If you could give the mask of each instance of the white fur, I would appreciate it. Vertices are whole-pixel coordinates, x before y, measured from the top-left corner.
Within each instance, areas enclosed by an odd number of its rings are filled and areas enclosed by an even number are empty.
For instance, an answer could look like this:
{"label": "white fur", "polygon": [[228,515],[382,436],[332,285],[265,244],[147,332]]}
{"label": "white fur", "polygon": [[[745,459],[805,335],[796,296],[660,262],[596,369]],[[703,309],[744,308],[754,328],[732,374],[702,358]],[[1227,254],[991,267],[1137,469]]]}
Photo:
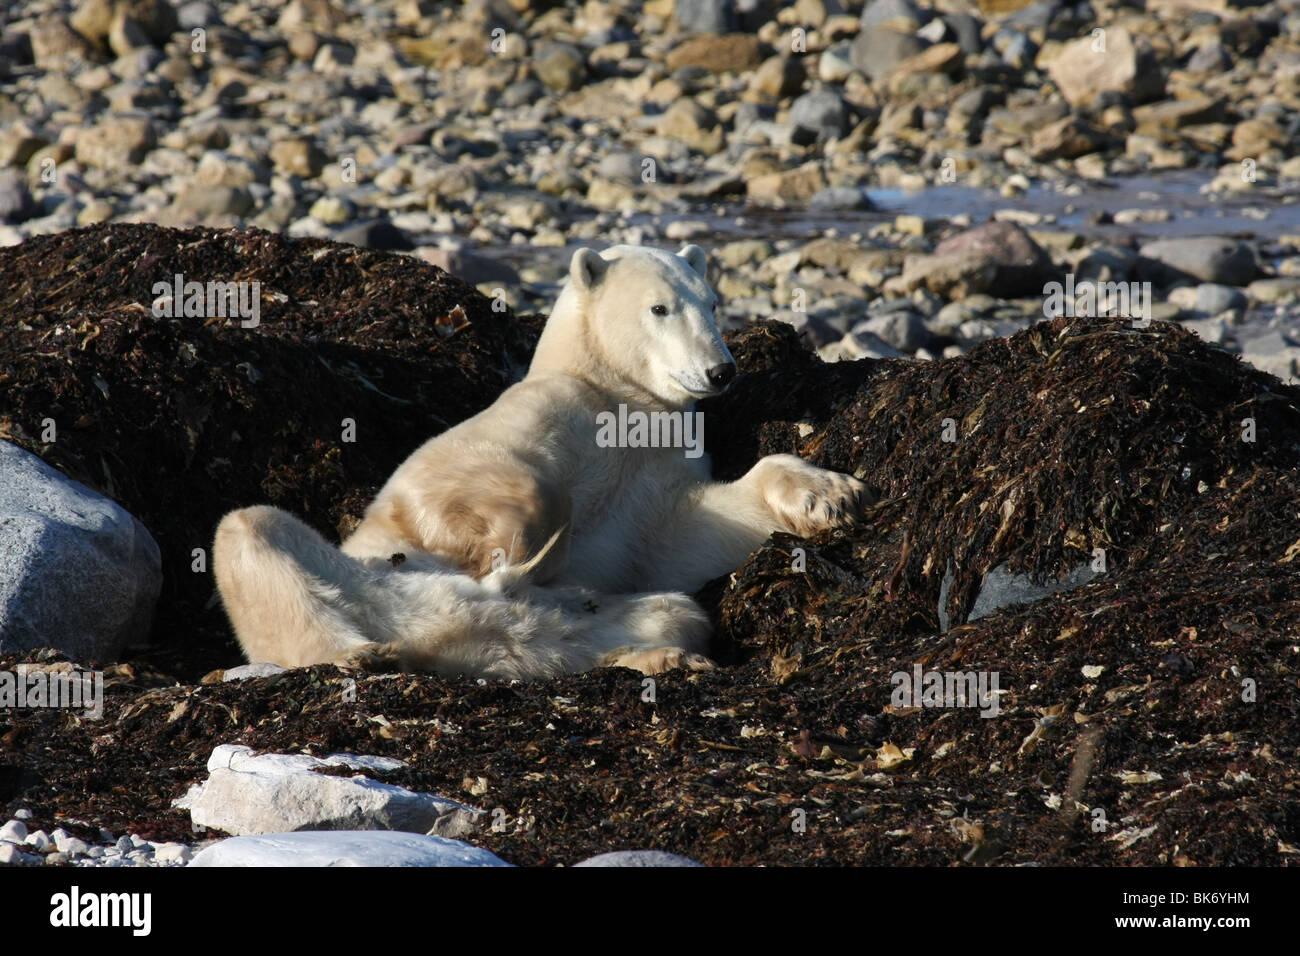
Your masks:
{"label": "white fur", "polygon": [[708,372],[733,361],[715,325],[704,250],[690,245],[679,254],[619,245],[600,254],[580,249],[538,345],[529,373],[488,409],[425,443],[400,466],[378,495],[355,533],[337,550],[291,515],[270,507],[247,508],[229,514],[219,525],[213,558],[218,588],[248,659],[294,666],[333,661],[488,677],[537,678],[617,663],[652,673],[674,666],[704,667],[709,627],[703,611],[684,593],[737,566],[775,530],[804,534],[852,521],[866,495],[861,483],[784,455],[766,457],[736,483],[711,482],[707,457],[689,458],[679,448],[603,448],[596,444],[596,415],[626,406],[643,411],[689,412],[697,399],[718,392]]}

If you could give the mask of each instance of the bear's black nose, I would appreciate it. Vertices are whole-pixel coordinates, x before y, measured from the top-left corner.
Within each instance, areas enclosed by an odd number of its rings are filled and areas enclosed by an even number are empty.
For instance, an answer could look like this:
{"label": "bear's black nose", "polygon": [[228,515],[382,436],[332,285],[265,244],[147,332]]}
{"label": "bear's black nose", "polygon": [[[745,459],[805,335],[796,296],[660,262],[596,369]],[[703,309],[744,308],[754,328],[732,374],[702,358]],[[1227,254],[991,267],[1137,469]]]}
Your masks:
{"label": "bear's black nose", "polygon": [[736,374],[737,369],[734,362],[729,362],[712,367],[707,372],[707,376],[710,384],[719,389],[723,388],[733,380]]}

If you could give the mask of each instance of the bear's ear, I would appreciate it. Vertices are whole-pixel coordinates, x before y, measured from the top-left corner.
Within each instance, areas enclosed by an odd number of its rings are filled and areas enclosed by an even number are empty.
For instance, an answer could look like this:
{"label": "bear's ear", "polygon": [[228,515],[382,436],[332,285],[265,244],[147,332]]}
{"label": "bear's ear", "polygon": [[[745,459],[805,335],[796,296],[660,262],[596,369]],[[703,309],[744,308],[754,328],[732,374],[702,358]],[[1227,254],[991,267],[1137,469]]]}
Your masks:
{"label": "bear's ear", "polygon": [[584,247],[577,250],[572,257],[570,268],[570,278],[576,288],[584,292],[589,291],[599,284],[608,268],[609,264],[591,249]]}
{"label": "bear's ear", "polygon": [[707,279],[707,253],[697,244],[688,244],[677,254],[680,258],[684,259],[697,274]]}

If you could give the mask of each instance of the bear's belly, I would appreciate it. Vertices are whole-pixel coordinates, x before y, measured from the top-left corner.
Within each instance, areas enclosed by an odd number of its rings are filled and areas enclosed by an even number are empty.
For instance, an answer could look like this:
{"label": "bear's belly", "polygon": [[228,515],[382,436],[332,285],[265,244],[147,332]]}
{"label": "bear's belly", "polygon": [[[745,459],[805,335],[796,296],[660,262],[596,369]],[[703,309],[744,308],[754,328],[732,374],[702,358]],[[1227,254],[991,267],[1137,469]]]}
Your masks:
{"label": "bear's belly", "polygon": [[616,479],[600,487],[580,486],[573,489],[573,517],[568,566],[556,583],[581,586],[614,593],[634,592],[646,588],[642,568],[653,563],[656,543],[671,535],[675,524],[688,518],[680,503],[698,481],[694,470],[660,454],[656,460],[636,462],[642,467],[621,469],[605,477]]}

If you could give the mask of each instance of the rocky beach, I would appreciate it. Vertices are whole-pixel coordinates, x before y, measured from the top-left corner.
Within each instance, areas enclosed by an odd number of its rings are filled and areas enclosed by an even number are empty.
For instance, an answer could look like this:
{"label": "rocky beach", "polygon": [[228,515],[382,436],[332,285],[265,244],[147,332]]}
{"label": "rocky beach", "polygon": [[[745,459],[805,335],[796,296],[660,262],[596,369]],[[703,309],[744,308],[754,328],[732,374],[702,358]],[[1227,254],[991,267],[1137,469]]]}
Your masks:
{"label": "rocky beach", "polygon": [[[1295,865],[1300,835],[1300,1],[1189,0],[1073,4],[1016,0],[652,0],[648,2],[35,0],[0,16],[0,673],[45,683],[91,670],[102,676],[102,711],[0,705],[0,866],[323,864],[342,860],[417,865]],[[688,242],[708,250],[719,320],[742,374],[727,393],[702,403],[715,478],[733,480],[764,454],[789,453],[863,479],[879,499],[858,527],[802,540],[781,534],[695,596],[714,619],[716,671],[660,674],[648,698],[640,673],[613,668],[531,684],[310,668],[243,667],[207,567],[215,523],[230,508],[266,502],[292,511],[333,542],[347,535],[387,475],[424,439],[485,408],[524,371],[576,247]],[[256,290],[255,311],[188,309],[185,280]],[[981,675],[979,702],[923,694],[929,672]]]}

